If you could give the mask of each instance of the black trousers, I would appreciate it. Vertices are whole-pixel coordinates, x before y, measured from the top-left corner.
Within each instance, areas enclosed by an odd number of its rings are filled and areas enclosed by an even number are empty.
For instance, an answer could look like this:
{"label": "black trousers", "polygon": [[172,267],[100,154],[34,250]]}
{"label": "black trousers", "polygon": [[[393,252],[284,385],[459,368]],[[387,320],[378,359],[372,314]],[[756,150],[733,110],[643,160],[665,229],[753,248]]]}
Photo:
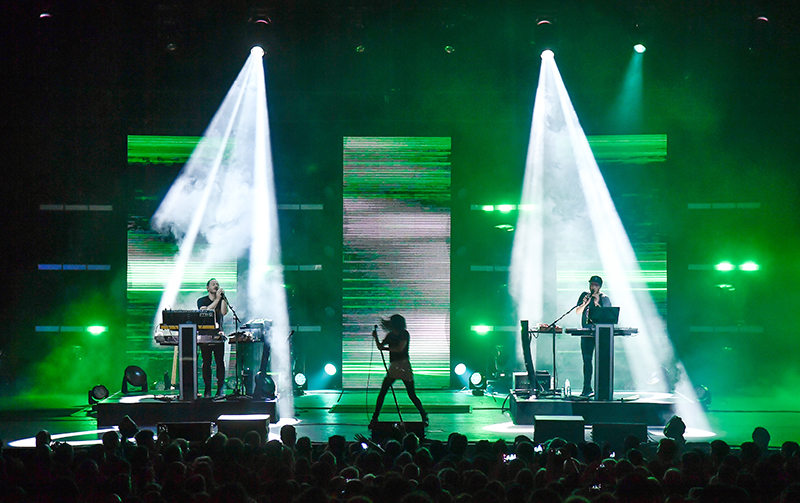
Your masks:
{"label": "black trousers", "polygon": [[[375,410],[373,414],[373,418],[375,421],[378,417],[384,402],[386,394],[387,394],[391,386],[396,381],[397,380],[386,375],[384,379],[378,396],[376,400]],[[403,380],[407,392],[409,397],[418,410],[423,420],[427,418],[427,414],[424,409],[421,402],[416,394],[414,382],[413,380]]]}
{"label": "black trousers", "polygon": [[219,391],[223,389],[225,378],[224,344],[200,344],[202,361],[202,372],[205,389],[205,394],[211,394],[212,367],[212,354],[216,364],[217,390]]}
{"label": "black trousers", "polygon": [[593,361],[593,357],[595,349],[595,339],[593,335],[592,337],[581,337],[581,350],[583,362],[583,373],[584,377],[583,392],[590,392],[592,389]]}

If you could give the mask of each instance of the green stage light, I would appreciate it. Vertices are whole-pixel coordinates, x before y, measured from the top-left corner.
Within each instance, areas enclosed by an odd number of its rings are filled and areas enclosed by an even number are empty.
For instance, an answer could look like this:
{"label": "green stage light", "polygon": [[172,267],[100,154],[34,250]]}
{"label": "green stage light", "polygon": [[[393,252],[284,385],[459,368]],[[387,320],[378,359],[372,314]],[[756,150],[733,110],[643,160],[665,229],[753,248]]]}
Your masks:
{"label": "green stage light", "polygon": [[87,326],[86,331],[93,335],[99,335],[103,333],[107,332],[108,328],[109,327],[103,326]]}
{"label": "green stage light", "polygon": [[455,366],[454,370],[455,374],[460,376],[464,374],[466,371],[466,366],[464,363],[460,363]]}
{"label": "green stage light", "polygon": [[718,271],[730,271],[734,269],[734,265],[727,261],[723,261],[715,265],[714,268]]}
{"label": "green stage light", "polygon": [[293,391],[295,396],[300,396],[304,394],[308,386],[307,378],[305,374],[301,372],[294,373],[293,384]]}
{"label": "green stage light", "polygon": [[485,376],[478,372],[475,372],[471,374],[469,381],[469,389],[471,389],[474,396],[482,396],[484,395],[487,384]]}
{"label": "green stage light", "polygon": [[634,50],[638,53],[641,54],[645,52],[646,51],[646,47],[642,44],[637,44],[634,46]]}
{"label": "green stage light", "polygon": [[[141,367],[135,366],[127,366],[124,372],[123,380],[121,388],[122,393],[126,395],[134,391],[138,391],[142,393],[147,393],[148,389],[147,377],[145,372]],[[138,390],[129,390],[129,387],[138,388]]]}
{"label": "green stage light", "polygon": [[491,331],[493,331],[494,327],[493,326],[481,325],[471,326],[471,330],[475,332],[480,335],[484,335]]}
{"label": "green stage light", "polygon": [[480,386],[482,382],[483,383],[484,379],[482,375],[478,372],[474,372],[471,376],[470,378],[470,382],[471,382],[473,386]]}
{"label": "green stage light", "polygon": [[759,265],[751,261],[747,261],[739,266],[739,269],[743,271],[757,271],[761,268],[760,267]]}
{"label": "green stage light", "polygon": [[514,205],[507,204],[503,204],[501,205],[497,205],[497,210],[503,213],[507,213],[515,209]]}
{"label": "green stage light", "polygon": [[108,398],[110,394],[108,388],[102,385],[97,385],[88,391],[88,402],[91,406],[99,402]]}
{"label": "green stage light", "polygon": [[483,211],[487,211],[488,212],[494,211],[494,206],[492,205],[483,205],[482,208]]}
{"label": "green stage light", "polygon": [[337,370],[336,366],[330,363],[329,363],[325,365],[324,369],[326,373],[330,376],[332,376],[336,374]]}

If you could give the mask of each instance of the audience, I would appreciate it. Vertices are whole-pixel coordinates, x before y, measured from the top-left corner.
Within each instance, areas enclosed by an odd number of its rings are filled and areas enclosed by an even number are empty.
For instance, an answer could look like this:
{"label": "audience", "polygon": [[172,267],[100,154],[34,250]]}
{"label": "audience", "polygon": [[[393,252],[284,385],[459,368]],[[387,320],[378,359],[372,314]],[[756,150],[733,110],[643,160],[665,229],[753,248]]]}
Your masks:
{"label": "audience", "polygon": [[537,446],[522,435],[513,442],[480,440],[472,444],[461,433],[452,433],[446,442],[422,440],[396,427],[386,439],[367,439],[359,435],[355,442],[333,434],[325,444],[313,444],[308,437],[297,438],[294,427],[283,426],[279,440],[268,441],[252,431],[242,439],[216,434],[201,443],[159,436],[157,442],[151,432],[128,427],[121,437],[115,432],[104,433],[101,445],[75,448],[66,443],[53,443],[47,430],[37,434],[35,449],[0,450],[0,502],[110,502],[143,503],[174,502],[335,503],[581,503],[585,502],[676,503],[701,502],[800,503],[800,447],[792,440],[770,450],[768,432],[760,426],[753,431],[753,440],[735,448],[720,440],[694,444],[683,439],[683,426],[678,417],[676,431],[654,444],[629,437],[624,440],[625,450],[612,457],[603,457],[608,448],[591,442],[575,445],[557,437]]}

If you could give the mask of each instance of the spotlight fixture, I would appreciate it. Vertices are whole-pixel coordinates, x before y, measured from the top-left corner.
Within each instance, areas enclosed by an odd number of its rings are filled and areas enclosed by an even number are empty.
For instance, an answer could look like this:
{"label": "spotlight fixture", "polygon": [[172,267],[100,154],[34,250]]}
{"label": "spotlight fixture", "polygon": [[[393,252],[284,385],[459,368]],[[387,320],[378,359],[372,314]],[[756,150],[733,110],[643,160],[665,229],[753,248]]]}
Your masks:
{"label": "spotlight fixture", "polygon": [[479,372],[475,372],[471,374],[469,381],[469,388],[471,389],[474,396],[483,396],[486,388],[487,384],[485,376]]}
{"label": "spotlight fixture", "polygon": [[109,397],[109,390],[105,386],[101,385],[97,385],[89,390],[88,395],[88,404],[93,405]]}
{"label": "spotlight fixture", "polygon": [[128,439],[134,437],[139,430],[138,426],[127,414],[121,421],[118,426],[118,430],[123,439]]}
{"label": "spotlight fixture", "polygon": [[324,369],[327,375],[332,376],[336,374],[337,370],[336,366],[330,363],[329,363],[325,365]]}
{"label": "spotlight fixture", "polygon": [[704,385],[699,385],[694,388],[694,391],[698,401],[704,410],[708,410],[711,403],[712,396],[710,390]]}
{"label": "spotlight fixture", "polygon": [[250,53],[251,51],[251,54],[257,57],[263,57],[265,53],[264,49],[257,45],[253,47],[252,47]]}
{"label": "spotlight fixture", "polygon": [[543,51],[541,55],[541,59],[545,60],[546,59],[554,59],[554,54],[552,50],[548,49],[547,49]]}
{"label": "spotlight fixture", "polygon": [[259,371],[255,377],[255,386],[254,399],[260,400],[267,399],[276,399],[276,386],[273,379],[267,372]]}
{"label": "spotlight fixture", "polygon": [[644,53],[646,51],[646,47],[642,44],[639,43],[639,44],[634,45],[634,51],[640,54]]}
{"label": "spotlight fixture", "polygon": [[458,363],[454,368],[454,373],[459,376],[462,376],[466,371],[466,365],[463,363]]}
{"label": "spotlight fixture", "polygon": [[293,388],[295,396],[300,396],[304,394],[304,393],[307,388],[308,384],[307,378],[305,374],[301,372],[296,372],[293,377]]}
{"label": "spotlight fixture", "polygon": [[141,368],[137,366],[129,366],[125,369],[122,384],[122,394],[129,394],[129,386],[140,388],[138,391],[145,393],[148,391],[147,378],[145,371]]}

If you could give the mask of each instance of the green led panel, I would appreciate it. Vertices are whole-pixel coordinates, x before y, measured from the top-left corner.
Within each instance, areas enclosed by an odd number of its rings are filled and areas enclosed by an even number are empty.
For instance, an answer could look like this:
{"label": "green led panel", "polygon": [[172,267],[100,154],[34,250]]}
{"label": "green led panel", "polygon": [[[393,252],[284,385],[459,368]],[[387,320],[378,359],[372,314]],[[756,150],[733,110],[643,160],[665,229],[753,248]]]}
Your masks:
{"label": "green led panel", "polygon": [[[209,148],[202,150],[206,152],[215,152],[219,150],[212,147],[214,141],[219,143],[219,139],[211,137],[187,136],[128,135],[128,164],[185,164],[201,140],[210,143]],[[230,154],[235,144],[233,139],[230,139],[226,156]]]}
{"label": "green led panel", "polygon": [[[179,248],[175,242],[164,240],[160,234],[150,231],[130,230],[128,234],[127,253],[127,312],[128,318],[126,334],[127,342],[126,359],[129,364],[142,366],[148,376],[158,379],[166,372],[171,372],[173,361],[172,348],[156,346],[153,341],[153,324],[165,285],[172,273]],[[206,282],[212,277],[217,278],[226,290],[235,296],[237,281],[237,261],[206,263],[193,258],[187,265],[175,305],[169,307],[176,309],[196,309],[196,299],[207,293]],[[201,253],[203,245],[197,245],[194,253]]]}
{"label": "green led panel", "polygon": [[[643,164],[653,162],[665,162],[667,153],[667,134],[649,134],[647,135],[596,135],[587,137],[595,158],[599,161]],[[204,137],[194,136],[142,135],[128,135],[128,163],[163,164],[182,164],[187,161],[199,142]],[[374,180],[379,180],[383,183],[391,184],[404,176],[403,172],[376,172],[365,154],[360,152],[351,152],[353,170],[361,170],[362,174],[374,176]],[[443,176],[436,168],[436,158],[419,151],[415,166],[424,172],[426,167],[430,168],[426,173],[429,177],[424,183],[436,183],[435,177]],[[370,183],[370,177],[349,180],[354,184],[354,190],[362,182]],[[412,148],[420,143],[421,138],[409,138],[407,147]],[[409,159],[403,155],[397,158],[399,167]],[[373,141],[378,151],[388,147]],[[204,141],[215,141],[212,137]]]}
{"label": "green led panel", "polygon": [[[640,269],[633,271],[623,271],[624,278],[634,290],[645,291],[649,292],[661,316],[666,318],[667,276],[667,259],[665,243],[631,243]],[[582,264],[558,261],[557,269],[558,291],[573,291],[576,300],[581,291],[585,290],[588,283],[588,278],[599,273],[603,276],[602,264],[598,263],[588,263]],[[606,284],[613,278],[605,278]]]}
{"label": "green led panel", "polygon": [[603,135],[587,136],[591,149],[596,160],[600,162],[615,162],[620,163],[643,164],[666,161],[667,151],[667,134],[649,134],[647,135]]}

